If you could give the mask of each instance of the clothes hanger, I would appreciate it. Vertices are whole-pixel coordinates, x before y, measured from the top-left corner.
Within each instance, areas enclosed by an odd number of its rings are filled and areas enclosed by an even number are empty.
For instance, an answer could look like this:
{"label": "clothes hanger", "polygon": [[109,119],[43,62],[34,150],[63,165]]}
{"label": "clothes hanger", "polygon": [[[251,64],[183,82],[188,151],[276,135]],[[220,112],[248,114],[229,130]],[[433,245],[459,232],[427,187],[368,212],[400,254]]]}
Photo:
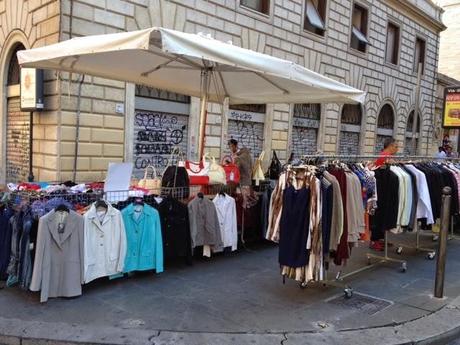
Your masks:
{"label": "clothes hanger", "polygon": [[140,197],[136,197],[133,202],[134,205],[142,205],[143,207],[144,203],[144,199]]}
{"label": "clothes hanger", "polygon": [[59,204],[55,209],[56,212],[65,212],[69,213],[70,211],[68,207],[64,204]]}
{"label": "clothes hanger", "polygon": [[97,201],[96,201],[95,206],[96,210],[98,208],[103,208],[108,209],[108,206],[106,202],[102,199],[101,199]]}

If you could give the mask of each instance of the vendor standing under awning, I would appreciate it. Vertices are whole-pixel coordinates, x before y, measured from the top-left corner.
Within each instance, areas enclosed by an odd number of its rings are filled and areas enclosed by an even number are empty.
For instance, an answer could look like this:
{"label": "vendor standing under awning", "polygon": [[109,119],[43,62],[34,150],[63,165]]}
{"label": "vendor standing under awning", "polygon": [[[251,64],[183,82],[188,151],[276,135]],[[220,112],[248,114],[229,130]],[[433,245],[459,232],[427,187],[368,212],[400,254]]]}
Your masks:
{"label": "vendor standing under awning", "polygon": [[239,170],[240,174],[240,186],[251,186],[252,182],[252,177],[253,163],[251,154],[250,150],[244,147],[240,149],[238,146],[238,141],[234,139],[230,139],[228,143],[232,156],[233,161],[237,166]]}

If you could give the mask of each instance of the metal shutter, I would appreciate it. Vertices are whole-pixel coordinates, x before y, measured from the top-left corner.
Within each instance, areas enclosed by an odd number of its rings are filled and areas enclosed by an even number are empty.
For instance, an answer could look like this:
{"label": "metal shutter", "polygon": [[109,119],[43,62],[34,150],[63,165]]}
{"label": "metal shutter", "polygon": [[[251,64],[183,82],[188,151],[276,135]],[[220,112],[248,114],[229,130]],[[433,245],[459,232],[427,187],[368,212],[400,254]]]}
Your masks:
{"label": "metal shutter", "polygon": [[406,138],[404,150],[404,155],[416,155],[419,142],[419,141],[416,137],[416,148],[415,153],[412,146],[412,137],[410,132]]}
{"label": "metal shutter", "polygon": [[16,182],[27,181],[29,164],[29,151],[30,130],[29,126],[30,116],[29,112],[21,112],[20,107],[20,98],[18,97],[8,99],[7,111],[8,109],[7,121],[6,156],[6,182]]}
{"label": "metal shutter", "polygon": [[171,150],[175,147],[179,147],[182,152],[187,155],[188,131],[188,124],[189,116],[181,114],[177,114],[162,112],[136,110],[134,121],[134,176],[139,178],[143,177],[144,169],[149,165],[153,165],[158,171],[158,173],[162,173],[169,164],[171,154]]}
{"label": "metal shutter", "polygon": [[384,146],[384,142],[386,138],[391,138],[391,136],[377,135],[376,144],[376,153],[380,153],[383,150]]}
{"label": "metal shutter", "polygon": [[228,120],[228,138],[238,140],[240,148],[244,147],[248,148],[251,152],[254,158],[258,158],[260,154],[263,150],[264,139],[264,124],[259,122],[255,122],[238,120]]}
{"label": "metal shutter", "polygon": [[317,150],[317,142],[318,130],[315,128],[309,128],[297,126],[293,126],[292,150],[295,158],[299,158],[303,155],[314,154]]}
{"label": "metal shutter", "polygon": [[359,149],[360,133],[343,131],[340,134],[339,150],[338,150],[340,155],[358,155],[359,153]]}

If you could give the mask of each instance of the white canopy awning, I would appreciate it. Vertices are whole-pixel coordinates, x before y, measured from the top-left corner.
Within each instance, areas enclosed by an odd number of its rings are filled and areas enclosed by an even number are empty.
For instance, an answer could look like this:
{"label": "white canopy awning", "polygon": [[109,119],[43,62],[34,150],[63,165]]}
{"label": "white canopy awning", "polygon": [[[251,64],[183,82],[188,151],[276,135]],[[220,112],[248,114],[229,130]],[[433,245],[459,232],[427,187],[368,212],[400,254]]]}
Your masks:
{"label": "white canopy awning", "polygon": [[209,71],[210,81],[208,92],[208,101],[221,102],[224,97],[229,97],[230,104],[259,103],[355,103],[364,101],[366,93],[309,70],[295,63],[235,46],[201,35],[185,33],[162,28],[150,28],[138,31],[76,38],[56,44],[29,50],[19,51],[17,55],[21,66],[45,69],[50,69],[90,75],[148,86],[197,97],[202,96],[202,70]]}

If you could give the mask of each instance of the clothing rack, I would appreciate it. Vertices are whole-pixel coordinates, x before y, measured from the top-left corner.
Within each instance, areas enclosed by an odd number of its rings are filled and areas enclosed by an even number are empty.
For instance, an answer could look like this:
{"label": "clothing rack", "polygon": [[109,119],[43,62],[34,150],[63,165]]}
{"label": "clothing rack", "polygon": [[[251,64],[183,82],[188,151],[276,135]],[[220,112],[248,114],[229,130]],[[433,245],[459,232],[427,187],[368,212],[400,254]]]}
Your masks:
{"label": "clothing rack", "polygon": [[[334,160],[332,159],[345,161],[362,160],[369,160],[381,158],[381,155],[325,155],[320,154],[316,155],[305,155],[301,156],[300,160],[311,160],[315,159],[320,160]],[[394,155],[390,156],[383,157],[394,161],[409,160],[422,160],[437,161],[441,162],[446,161],[460,161],[460,158],[449,157],[443,158],[438,158],[430,156],[405,155],[404,155]]]}
{"label": "clothing rack", "polygon": [[[407,272],[407,261],[389,257],[388,252],[388,232],[386,230],[384,240],[384,256],[371,253],[367,253],[368,265],[343,275],[341,269],[333,279],[328,279],[327,270],[324,268],[324,274],[325,280],[321,281],[322,284],[342,288],[344,289],[345,297],[349,298],[353,295],[353,290],[349,285],[341,282],[346,278],[362,272],[383,263],[392,262],[400,264],[401,272]],[[327,155],[317,154],[315,155],[303,155],[300,159],[301,162],[307,164],[318,164],[326,161],[337,160],[344,162],[370,160],[381,158],[381,155]],[[398,162],[407,161],[426,161],[445,162],[460,161],[460,158],[448,157],[441,159],[430,156],[404,155],[387,156],[387,159]],[[436,252],[434,249],[424,248],[420,246],[420,229],[418,229],[417,219],[414,223],[414,230],[416,234],[416,243],[415,247],[406,245],[398,245],[396,252],[401,255],[403,248],[411,248],[421,252],[427,252],[426,258],[431,260],[435,258]],[[453,234],[453,224],[451,221],[451,239],[456,238]],[[288,166],[288,169],[294,169],[297,167],[295,166]],[[378,261],[372,264],[371,259],[377,259]],[[302,288],[306,287],[307,283],[301,283]]]}

